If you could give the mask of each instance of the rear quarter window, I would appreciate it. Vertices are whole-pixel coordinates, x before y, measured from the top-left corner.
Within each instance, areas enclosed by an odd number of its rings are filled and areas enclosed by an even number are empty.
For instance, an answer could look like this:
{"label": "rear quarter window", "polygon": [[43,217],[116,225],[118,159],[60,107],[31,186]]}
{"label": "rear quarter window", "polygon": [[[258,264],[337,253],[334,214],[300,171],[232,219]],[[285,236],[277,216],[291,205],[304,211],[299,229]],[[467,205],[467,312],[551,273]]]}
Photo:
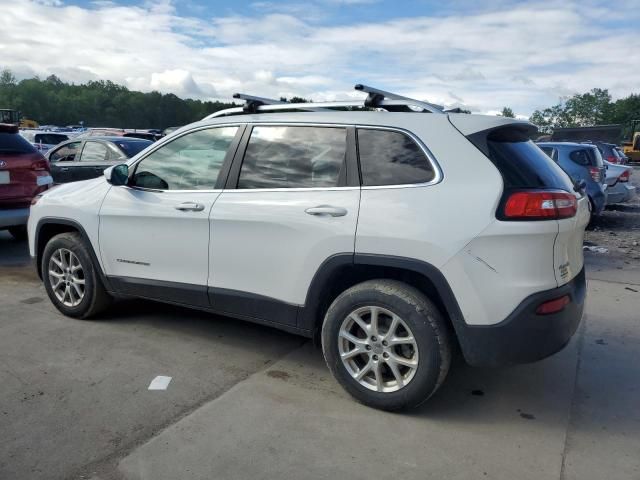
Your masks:
{"label": "rear quarter window", "polygon": [[[591,166],[596,164],[595,151],[600,152],[595,149],[579,149],[570,152],[569,155],[570,160],[575,163],[582,166]],[[602,159],[601,155],[599,159]]]}
{"label": "rear quarter window", "polygon": [[36,151],[35,147],[30,142],[20,135],[15,133],[0,133],[0,154],[26,154],[35,153]]}
{"label": "rear quarter window", "polygon": [[435,172],[433,166],[420,146],[410,137],[406,134],[401,132],[375,129],[357,129],[358,149],[363,186],[375,186],[417,184],[429,182],[435,178]]}

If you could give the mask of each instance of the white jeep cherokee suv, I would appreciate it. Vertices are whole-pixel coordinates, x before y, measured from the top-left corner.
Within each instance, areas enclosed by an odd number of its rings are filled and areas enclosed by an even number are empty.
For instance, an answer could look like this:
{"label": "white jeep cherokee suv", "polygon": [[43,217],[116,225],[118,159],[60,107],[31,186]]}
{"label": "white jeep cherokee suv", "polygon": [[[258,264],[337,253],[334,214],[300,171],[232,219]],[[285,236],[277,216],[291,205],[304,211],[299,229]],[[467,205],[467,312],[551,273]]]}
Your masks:
{"label": "white jeep cherokee suv", "polygon": [[445,380],[454,348],[459,348],[470,365],[501,365],[536,361],[561,350],[574,333],[582,317],[586,287],[582,250],[583,233],[589,217],[588,199],[574,187],[568,176],[529,139],[532,124],[507,118],[460,114],[375,111],[322,111],[266,113],[270,109],[258,103],[249,114],[215,116],[179,129],[123,164],[104,171],[106,177],[62,185],[42,195],[32,208],[28,226],[30,251],[52,303],[68,317],[95,317],[115,297],[133,296],[188,306],[272,326],[320,340],[330,371],[350,394],[367,405],[389,410],[416,406],[430,397]]}

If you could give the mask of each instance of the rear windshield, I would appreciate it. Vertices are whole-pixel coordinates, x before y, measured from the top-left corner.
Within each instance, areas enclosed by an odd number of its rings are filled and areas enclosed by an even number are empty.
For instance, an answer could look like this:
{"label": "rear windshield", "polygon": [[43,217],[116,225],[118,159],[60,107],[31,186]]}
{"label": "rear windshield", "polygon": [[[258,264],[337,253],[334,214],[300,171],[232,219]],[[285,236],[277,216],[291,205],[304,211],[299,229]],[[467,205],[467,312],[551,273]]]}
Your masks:
{"label": "rear windshield", "polygon": [[27,154],[36,152],[36,150],[30,142],[20,135],[15,133],[0,133],[0,153],[9,154]]}
{"label": "rear windshield", "polygon": [[132,157],[143,150],[154,142],[148,141],[116,141],[115,144],[122,150],[126,153],[128,157]]}
{"label": "rear windshield", "polygon": [[513,128],[502,128],[488,133],[482,132],[471,136],[470,139],[478,148],[484,152],[501,173],[506,189],[536,188],[545,189],[559,189],[573,192],[573,184],[565,172],[535,144],[530,140],[527,133]]}
{"label": "rear windshield", "polygon": [[68,136],[59,134],[43,133],[45,134],[35,134],[35,143],[41,143],[46,144],[55,145],[64,141],[68,140]]}

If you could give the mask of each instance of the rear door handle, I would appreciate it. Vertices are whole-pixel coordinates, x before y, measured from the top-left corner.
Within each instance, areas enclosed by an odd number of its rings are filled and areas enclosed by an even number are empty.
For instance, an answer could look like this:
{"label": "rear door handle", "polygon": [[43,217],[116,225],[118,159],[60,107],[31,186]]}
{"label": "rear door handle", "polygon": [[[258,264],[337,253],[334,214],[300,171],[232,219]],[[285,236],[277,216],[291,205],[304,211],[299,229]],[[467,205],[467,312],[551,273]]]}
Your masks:
{"label": "rear door handle", "polygon": [[69,167],[62,167],[59,169],[63,172],[65,172],[69,170]]}
{"label": "rear door handle", "polygon": [[347,209],[340,207],[336,207],[328,205],[321,205],[314,207],[308,208],[304,211],[310,215],[323,216],[327,216],[338,217],[347,215]]}
{"label": "rear door handle", "polygon": [[198,203],[192,202],[185,202],[176,206],[175,207],[176,210],[185,211],[203,211],[205,207],[204,205]]}

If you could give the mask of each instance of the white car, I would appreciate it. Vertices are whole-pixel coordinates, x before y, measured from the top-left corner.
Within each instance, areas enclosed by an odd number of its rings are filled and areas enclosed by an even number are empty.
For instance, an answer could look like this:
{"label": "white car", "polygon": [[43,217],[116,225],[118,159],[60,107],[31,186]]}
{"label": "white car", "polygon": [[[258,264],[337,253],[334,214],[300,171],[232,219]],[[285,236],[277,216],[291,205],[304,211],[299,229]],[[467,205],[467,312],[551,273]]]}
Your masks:
{"label": "white car", "polygon": [[[366,405],[391,410],[416,406],[433,395],[446,377],[456,344],[470,365],[502,365],[537,361],[562,349],[574,334],[582,317],[586,288],[582,249],[584,230],[589,218],[589,202],[563,171],[528,139],[534,127],[527,122],[502,117],[444,113],[432,105],[362,87],[371,93],[366,101],[323,104],[270,105],[259,102],[221,112],[176,131],[123,164],[106,170],[105,177],[59,186],[41,196],[32,207],[29,222],[29,248],[52,303],[65,315],[81,318],[94,317],[116,297],[132,296],[189,306],[268,325],[320,340],[329,369],[348,392]],[[377,107],[376,111],[336,111],[329,108],[349,106]]]}

